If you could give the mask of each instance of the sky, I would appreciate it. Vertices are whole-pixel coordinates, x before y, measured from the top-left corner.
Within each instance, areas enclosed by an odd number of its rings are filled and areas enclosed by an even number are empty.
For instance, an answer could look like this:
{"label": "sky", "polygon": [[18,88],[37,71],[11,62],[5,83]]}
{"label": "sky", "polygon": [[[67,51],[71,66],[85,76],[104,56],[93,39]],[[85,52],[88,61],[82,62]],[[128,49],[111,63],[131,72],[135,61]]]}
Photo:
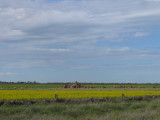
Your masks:
{"label": "sky", "polygon": [[84,82],[111,83],[160,83],[160,0],[0,0],[0,81],[14,82],[21,81],[35,81],[44,83],[47,82],[75,82],[73,81]]}

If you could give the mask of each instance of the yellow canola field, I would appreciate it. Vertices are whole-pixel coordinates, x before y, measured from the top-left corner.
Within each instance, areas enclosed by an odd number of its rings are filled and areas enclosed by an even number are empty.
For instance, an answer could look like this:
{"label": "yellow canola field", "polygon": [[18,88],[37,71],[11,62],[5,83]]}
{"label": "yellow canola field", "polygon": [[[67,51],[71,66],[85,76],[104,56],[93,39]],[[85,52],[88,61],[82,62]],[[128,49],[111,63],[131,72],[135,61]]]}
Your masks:
{"label": "yellow canola field", "polygon": [[68,90],[70,91],[64,90],[0,90],[0,100],[25,100],[36,99],[34,100],[41,99],[54,99],[56,93],[58,96],[58,98],[72,98],[70,99],[79,98],[97,98],[114,97],[121,97],[123,93],[126,96],[130,97],[132,96],[136,96],[153,95],[160,95],[160,91],[82,91],[78,90],[76,91]]}

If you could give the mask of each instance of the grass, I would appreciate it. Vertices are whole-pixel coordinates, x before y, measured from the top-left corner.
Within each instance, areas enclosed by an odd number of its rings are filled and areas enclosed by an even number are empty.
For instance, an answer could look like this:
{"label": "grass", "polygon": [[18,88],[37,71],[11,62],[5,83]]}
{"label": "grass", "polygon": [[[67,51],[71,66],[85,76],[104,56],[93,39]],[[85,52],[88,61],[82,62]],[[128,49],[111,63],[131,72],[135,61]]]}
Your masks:
{"label": "grass", "polygon": [[16,83],[12,84],[8,83],[6,84],[2,83],[4,84],[0,84],[0,89],[49,89],[58,88],[62,88],[63,84],[14,84]]}
{"label": "grass", "polygon": [[87,86],[95,88],[100,88],[104,87],[109,88],[160,88],[160,85],[158,84],[146,84],[148,85],[142,84],[118,84],[120,85],[114,84],[116,85],[113,84],[109,85],[111,84],[105,85],[106,84],[102,85],[104,84],[97,85],[95,84],[91,85],[93,84],[87,84],[83,86]]}
{"label": "grass", "polygon": [[159,101],[160,103],[160,98],[156,98],[158,99],[136,102],[138,101],[125,101],[113,102],[93,103],[59,103],[55,104],[51,103],[46,104],[42,103],[31,105],[13,106],[15,105],[4,105],[0,107],[0,114],[1,118],[0,119],[7,120],[37,120],[35,119],[42,120],[92,120],[141,120],[159,120],[160,116],[159,112],[160,110],[160,106]]}
{"label": "grass", "polygon": [[[52,84],[36,83],[37,84],[29,83],[24,84],[12,83],[0,83],[0,89],[49,89],[58,88],[62,88],[64,84]],[[88,87],[99,88],[105,87],[106,88],[160,88],[160,85],[158,84],[149,84],[145,85],[141,84],[121,84],[123,85],[119,84],[120,85],[114,84],[116,85],[112,84],[82,84],[82,85],[87,87],[88,85]]]}

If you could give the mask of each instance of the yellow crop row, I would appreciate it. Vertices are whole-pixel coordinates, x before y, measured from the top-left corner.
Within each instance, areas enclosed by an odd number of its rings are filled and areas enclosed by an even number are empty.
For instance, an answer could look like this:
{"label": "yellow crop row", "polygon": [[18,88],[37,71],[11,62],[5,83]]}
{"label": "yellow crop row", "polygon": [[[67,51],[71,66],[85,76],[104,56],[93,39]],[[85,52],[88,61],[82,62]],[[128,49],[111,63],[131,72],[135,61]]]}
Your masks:
{"label": "yellow crop row", "polygon": [[79,90],[75,91],[59,90],[0,90],[0,100],[19,100],[26,99],[24,100],[37,99],[54,99],[56,93],[58,96],[58,98],[96,98],[113,97],[121,97],[123,93],[126,96],[130,97],[132,96],[136,96],[153,95],[160,95],[160,91],[77,91]]}

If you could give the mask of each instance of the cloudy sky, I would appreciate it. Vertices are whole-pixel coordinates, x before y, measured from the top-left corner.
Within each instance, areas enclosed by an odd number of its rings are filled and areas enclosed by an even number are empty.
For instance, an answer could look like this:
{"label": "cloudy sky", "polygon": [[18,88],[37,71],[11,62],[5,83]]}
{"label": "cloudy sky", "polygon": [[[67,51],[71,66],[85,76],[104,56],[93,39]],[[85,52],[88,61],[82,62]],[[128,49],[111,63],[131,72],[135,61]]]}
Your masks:
{"label": "cloudy sky", "polygon": [[160,0],[0,0],[0,81],[26,81],[49,82],[72,82],[76,80],[80,82],[128,82],[137,83],[135,82],[143,83],[150,82],[155,83],[160,82]]}

